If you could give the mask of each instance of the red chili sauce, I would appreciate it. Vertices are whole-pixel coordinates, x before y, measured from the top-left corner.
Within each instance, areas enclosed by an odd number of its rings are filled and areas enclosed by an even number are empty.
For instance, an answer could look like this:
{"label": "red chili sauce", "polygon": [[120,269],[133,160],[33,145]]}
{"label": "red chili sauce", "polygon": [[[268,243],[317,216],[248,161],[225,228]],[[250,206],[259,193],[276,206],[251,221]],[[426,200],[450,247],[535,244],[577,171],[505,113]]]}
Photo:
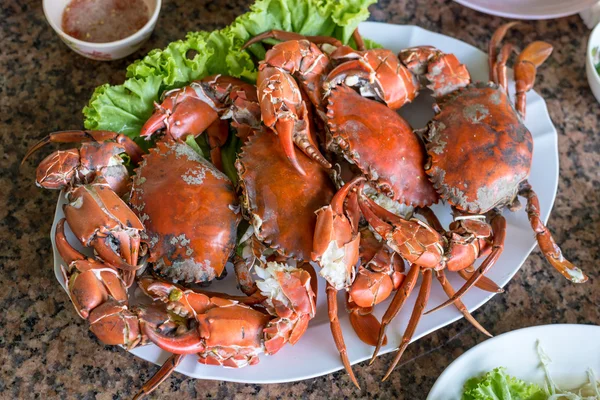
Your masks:
{"label": "red chili sauce", "polygon": [[149,21],[149,10],[144,0],[71,0],[65,9],[62,19],[62,28],[65,33],[77,39],[88,42],[101,43],[116,41],[128,37],[142,28]]}

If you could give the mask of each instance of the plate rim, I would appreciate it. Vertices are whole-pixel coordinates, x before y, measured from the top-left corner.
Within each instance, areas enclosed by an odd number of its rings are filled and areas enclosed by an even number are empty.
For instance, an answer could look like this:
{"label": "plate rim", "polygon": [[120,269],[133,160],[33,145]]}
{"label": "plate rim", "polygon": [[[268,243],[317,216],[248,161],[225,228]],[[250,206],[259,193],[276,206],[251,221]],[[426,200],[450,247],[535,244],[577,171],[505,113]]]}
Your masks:
{"label": "plate rim", "polygon": [[[472,0],[453,0],[457,3],[463,6],[482,13],[495,16],[524,20],[541,20],[565,17],[574,15],[584,10],[589,8],[595,4],[598,0],[586,0],[577,6],[569,10],[556,11],[549,14],[538,14],[534,12],[526,14],[522,14],[497,10],[493,8],[489,8],[483,5],[473,3]],[[565,7],[568,8],[568,2],[566,2],[567,6]]]}
{"label": "plate rim", "polygon": [[[255,384],[265,384],[295,382],[327,375],[343,369],[343,364],[339,360],[335,367],[317,372],[297,376],[293,378],[270,378],[259,381],[255,380],[221,375],[220,371],[227,370],[223,368],[215,368],[215,371],[206,377],[202,376],[190,375],[189,371],[182,370],[184,362],[175,370],[194,379],[206,379]],[[551,157],[556,161],[552,184],[554,188],[552,197],[549,201],[548,213],[544,217],[542,209],[543,222],[547,222],[552,210],[556,197],[559,178],[558,133],[551,119],[544,99],[536,92],[532,90],[541,101],[544,116],[551,128],[538,137],[552,138],[554,153]],[[460,42],[474,51],[485,54],[482,50],[462,40],[414,25],[404,25],[370,21],[360,23],[359,27],[364,27],[369,25],[382,28],[388,26],[410,28],[413,36],[415,31],[423,31],[431,35],[441,36]],[[413,337],[411,343],[462,318],[460,313],[435,326],[427,329]],[[521,268],[537,244],[534,242],[527,251],[524,260],[509,274],[501,281],[496,282],[503,288]],[[55,229],[61,202],[64,196],[61,190],[58,200],[51,232],[51,237],[54,259],[61,258],[57,255],[54,237]],[[497,293],[486,293],[478,303],[468,307],[469,311],[473,312],[488,302]],[[143,355],[138,354],[138,350],[143,350],[143,348],[137,348],[129,351],[129,352],[140,358],[158,365],[158,360],[154,361]],[[370,358],[370,356],[359,356],[350,360],[352,365],[362,362]],[[64,284],[58,276],[56,262],[55,271],[57,279],[65,290]],[[394,349],[382,349],[379,356],[393,351]],[[163,359],[166,352],[161,352],[159,360]]]}

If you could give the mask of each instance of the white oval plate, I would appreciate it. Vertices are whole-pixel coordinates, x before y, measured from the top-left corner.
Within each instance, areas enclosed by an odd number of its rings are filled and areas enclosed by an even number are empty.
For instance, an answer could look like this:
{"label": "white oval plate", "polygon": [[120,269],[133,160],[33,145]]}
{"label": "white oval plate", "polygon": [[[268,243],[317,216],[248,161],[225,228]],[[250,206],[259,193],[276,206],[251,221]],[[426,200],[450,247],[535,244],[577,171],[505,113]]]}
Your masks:
{"label": "white oval plate", "polygon": [[[316,317],[312,320],[304,337],[294,346],[287,346],[273,357],[262,356],[259,364],[250,368],[230,369],[199,364],[194,356],[187,356],[176,370],[194,378],[254,383],[274,383],[295,381],[324,375],[341,369],[342,365],[330,332],[324,289],[325,285],[322,279],[319,283],[318,309]],[[557,135],[550,119],[543,99],[537,93],[531,92],[527,95],[528,107],[526,124],[534,138],[534,153],[530,181],[540,197],[541,213],[544,220],[548,218],[555,196],[558,179]],[[367,22],[359,26],[363,35],[395,51],[418,45],[434,45],[444,51],[455,53],[468,67],[474,80],[488,80],[487,55],[474,47],[455,39],[416,27]],[[508,228],[504,252],[488,276],[503,287],[518,270],[536,244],[524,210],[516,213],[506,212]],[[351,328],[341,295],[339,301],[341,324],[344,332],[350,360],[353,364],[370,358],[373,349],[360,341]],[[460,313],[450,306],[440,311],[423,317],[414,335],[415,340],[462,317]],[[416,102],[402,109],[402,113],[415,128],[423,127],[432,117],[431,99],[421,95]],[[397,348],[414,303],[415,296],[411,296],[404,309],[388,328],[388,345],[382,348],[381,355]],[[131,350],[136,355],[151,362],[162,363],[169,355],[155,346],[151,345]],[[464,297],[464,301],[470,310],[475,310],[491,298],[492,294],[474,288]],[[63,216],[62,205],[64,200],[60,197],[52,230],[55,270],[58,281],[65,287],[58,267],[62,262],[54,245],[54,232],[56,223]],[[234,278],[230,276],[226,280],[214,282],[210,289],[236,293]],[[444,205],[437,205],[433,208],[445,226],[451,222],[450,208]],[[431,292],[430,307],[441,303],[447,298],[438,285],[434,284]],[[465,282],[455,276],[450,276],[451,283],[457,288]],[[380,319],[389,302],[377,306],[376,314]],[[555,279],[564,279],[559,274],[555,274]],[[71,243],[76,244],[75,238],[71,235]]]}
{"label": "white oval plate", "polygon": [[597,377],[600,372],[600,325],[555,324],[530,327],[506,333],[484,341],[459,357],[441,374],[428,395],[427,400],[457,400],[461,398],[464,383],[470,378],[481,375],[498,367],[505,367],[509,375],[545,387],[545,376],[536,349],[538,339],[544,351],[552,361],[549,367],[550,376],[561,389],[573,389],[587,383],[587,370],[592,367]]}
{"label": "white oval plate", "polygon": [[453,0],[458,3],[465,6],[484,13],[509,18],[532,20],[556,18],[572,15],[582,11],[593,6],[599,0],[570,0],[568,1],[560,0],[462,0]]}

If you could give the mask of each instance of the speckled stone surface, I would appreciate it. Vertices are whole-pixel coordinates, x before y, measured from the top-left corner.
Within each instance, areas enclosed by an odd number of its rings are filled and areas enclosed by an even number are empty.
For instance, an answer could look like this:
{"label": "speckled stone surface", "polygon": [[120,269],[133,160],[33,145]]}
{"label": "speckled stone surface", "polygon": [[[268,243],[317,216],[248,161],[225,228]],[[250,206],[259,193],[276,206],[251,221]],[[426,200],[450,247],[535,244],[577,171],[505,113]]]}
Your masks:
{"label": "speckled stone surface", "polygon": [[[162,47],[193,29],[214,29],[225,25],[247,9],[249,2],[243,0],[221,1],[165,0],[157,28],[149,43],[138,53],[124,60],[108,63],[94,62],[75,55],[58,38],[44,20],[41,0],[3,0],[0,6],[0,279],[0,398],[61,398],[110,399],[129,398],[158,368],[118,348],[101,346],[87,330],[87,324],[76,315],[66,295],[56,283],[52,269],[52,255],[49,235],[57,193],[37,189],[33,183],[35,162],[18,165],[27,148],[49,131],[80,127],[82,122],[80,111],[96,86],[106,82],[121,83],[126,65],[154,47]],[[494,334],[534,325],[553,323],[577,323],[600,324],[599,238],[600,222],[600,109],[587,85],[584,61],[588,31],[577,16],[531,23],[524,34],[516,34],[515,40],[546,39],[556,48],[554,54],[542,69],[535,87],[546,100],[558,134],[560,157],[560,184],[549,226],[566,254],[592,276],[586,285],[574,285],[559,277],[544,261],[538,250],[534,251],[506,289],[506,293],[495,297],[475,313],[475,317]],[[344,372],[292,384],[252,385],[190,379],[180,374],[173,375],[155,392],[154,398],[181,399],[202,397],[219,398],[379,398],[424,399],[435,380],[450,362],[485,338],[462,319],[410,345],[399,367],[386,383],[378,382],[391,360],[391,355],[381,357],[369,368],[366,362],[353,367],[364,389],[355,389]],[[383,0],[371,8],[372,20],[400,24],[412,24],[457,38],[484,50],[490,35],[504,20],[476,12],[449,1]]]}

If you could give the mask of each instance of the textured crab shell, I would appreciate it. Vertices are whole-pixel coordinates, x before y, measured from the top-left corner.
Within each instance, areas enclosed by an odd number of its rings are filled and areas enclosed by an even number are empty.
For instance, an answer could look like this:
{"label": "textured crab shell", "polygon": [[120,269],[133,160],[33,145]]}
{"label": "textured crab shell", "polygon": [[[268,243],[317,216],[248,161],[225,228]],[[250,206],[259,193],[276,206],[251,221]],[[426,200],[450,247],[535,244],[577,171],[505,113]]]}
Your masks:
{"label": "textured crab shell", "polygon": [[133,181],[131,205],[146,227],[141,239],[148,244],[150,253],[149,261],[154,263],[155,269],[174,279],[189,282],[204,282],[209,281],[220,275],[235,245],[237,226],[241,217],[239,213],[232,183],[228,178],[183,142],[160,142],[144,158],[137,170]]}
{"label": "textured crab shell", "polygon": [[277,135],[267,131],[260,131],[251,136],[244,146],[236,164],[243,196],[243,207],[254,227],[256,237],[285,256],[306,260],[310,258],[316,221],[315,211],[330,202],[334,193],[334,187],[325,170],[298,151],[298,162],[307,174],[303,177],[294,168],[282,152]]}
{"label": "textured crab shell", "polygon": [[332,90],[327,109],[328,125],[332,138],[331,147],[340,149],[346,159],[357,166],[377,188],[393,199],[408,205],[419,206],[430,205],[438,200],[438,195],[428,179],[424,169],[426,155],[424,147],[407,122],[394,111],[383,104],[363,97],[348,87],[340,86]]}
{"label": "textured crab shell", "polygon": [[529,176],[533,147],[532,137],[515,110],[506,93],[501,87],[492,83],[485,84],[473,84],[448,96],[440,105],[440,111],[430,123],[428,135],[427,151],[431,159],[431,165],[427,172],[436,189],[444,199],[461,210],[473,213],[484,213],[495,207],[501,207],[511,202],[516,195],[520,183]]}

